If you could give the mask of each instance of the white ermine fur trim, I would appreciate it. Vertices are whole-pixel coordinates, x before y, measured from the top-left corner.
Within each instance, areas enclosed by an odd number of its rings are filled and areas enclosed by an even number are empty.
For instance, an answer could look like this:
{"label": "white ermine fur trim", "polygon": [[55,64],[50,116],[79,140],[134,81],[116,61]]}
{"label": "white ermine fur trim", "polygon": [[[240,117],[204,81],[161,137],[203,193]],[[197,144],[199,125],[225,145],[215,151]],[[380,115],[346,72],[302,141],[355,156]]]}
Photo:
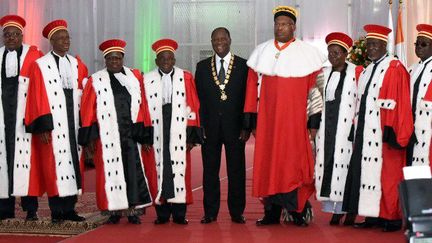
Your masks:
{"label": "white ermine fur trim", "polygon": [[[432,134],[432,102],[424,99],[426,93],[432,82],[432,62],[429,62],[424,71],[419,85],[417,97],[417,105],[415,115],[414,128],[416,137],[418,141],[414,145],[412,165],[417,166],[427,165],[431,166],[430,150]],[[419,64],[415,64],[412,68],[411,77],[411,98],[413,95],[413,87],[420,73],[422,68]]]}
{"label": "white ermine fur trim", "polygon": [[[29,81],[28,77],[25,77],[20,75],[18,79],[17,107],[16,116],[15,139],[14,164],[13,172],[14,174],[13,191],[11,192],[13,196],[27,196],[29,187],[30,172],[31,138],[31,134],[25,132],[25,127],[23,123],[18,121],[24,121],[26,100]],[[0,187],[0,198],[8,198],[7,193],[9,182],[8,180],[6,156],[4,130],[4,123],[2,122],[0,126],[1,131],[0,136],[1,143],[0,146],[0,178],[1,176],[0,183],[2,184]],[[23,43],[23,50],[20,59],[20,71],[24,62],[30,47]],[[4,117],[2,101],[0,101],[0,118],[3,122]],[[3,46],[0,50],[0,67],[3,60],[1,60],[5,49]],[[6,171],[6,176],[2,173]],[[0,92],[0,98],[1,96],[1,90]],[[2,190],[6,189],[6,191]]]}
{"label": "white ermine fur trim", "polygon": [[[55,166],[57,180],[56,182],[60,198],[79,194],[76,182],[76,177],[72,159],[70,143],[69,137],[67,111],[64,93],[56,62],[50,51],[44,56],[36,61],[42,73],[53,121],[54,128],[51,133],[52,135],[52,146],[56,165]],[[75,131],[76,141],[79,125],[79,106],[82,94],[82,90],[78,89],[78,61],[74,56],[67,55],[72,69],[73,91],[74,107]],[[78,156],[81,152],[81,148],[78,144]]]}
{"label": "white ermine fur trim", "polygon": [[[2,100],[0,99],[0,154],[0,197],[1,199],[8,198],[9,196],[8,190],[9,186],[8,167],[6,155],[6,148],[5,133],[4,114]],[[0,48],[0,68],[1,66],[3,61],[2,59],[4,51],[5,51],[5,47],[4,46]],[[0,97],[1,99],[2,93],[2,89],[0,87]],[[0,77],[0,86],[1,84],[2,79]],[[0,69],[0,76],[1,74],[1,68]]]}
{"label": "white ermine fur trim", "polygon": [[[352,142],[348,140],[356,109],[357,87],[355,76],[355,65],[348,63],[341,96],[341,101],[339,107],[339,111],[337,127],[335,138],[334,162],[331,183],[331,192],[329,197],[320,197],[323,175],[324,175],[325,127],[325,102],[323,102],[323,109],[321,123],[316,139],[316,151],[315,178],[317,198],[321,201],[326,201],[330,200],[335,202],[339,202],[343,201],[344,190],[348,169],[353,148],[352,147]],[[324,69],[324,88],[325,86],[331,72],[331,67],[329,67]],[[326,95],[326,90],[324,90],[324,96]]]}
{"label": "white ermine fur trim", "polygon": [[172,116],[170,132],[170,148],[163,148],[163,128],[162,105],[162,91],[161,78],[157,69],[145,74],[144,81],[146,93],[146,97],[149,105],[149,109],[154,129],[154,146],[158,183],[158,194],[155,200],[157,204],[161,204],[160,200],[163,177],[163,149],[170,149],[172,169],[174,176],[174,185],[175,197],[167,201],[173,203],[186,203],[186,186],[185,182],[186,164],[186,135],[187,119],[191,114],[187,107],[185,82],[184,77],[184,72],[181,68],[174,67],[172,99]]}
{"label": "white ermine fur trim", "polygon": [[[361,166],[361,180],[360,184],[358,214],[363,216],[378,217],[380,212],[380,202],[382,193],[381,182],[381,173],[383,160],[382,155],[382,134],[381,125],[380,106],[377,106],[377,102],[383,82],[385,74],[388,68],[390,63],[395,58],[391,57],[387,57],[379,63],[372,80],[369,89],[366,102],[365,121],[363,136],[363,146]],[[365,87],[372,73],[373,65],[369,65],[365,70],[360,77],[358,84],[358,97],[361,97],[365,91]]]}
{"label": "white ermine fur trim", "polygon": [[[318,49],[307,43],[297,39],[293,42],[285,49],[280,52],[274,45],[274,40],[272,39],[259,45],[255,48],[246,64],[256,72],[270,76],[291,77],[303,77],[321,69],[326,59],[326,58]],[[276,53],[280,53],[278,59]]]}
{"label": "white ermine fur trim", "polygon": [[396,101],[391,99],[378,99],[377,102],[378,107],[385,109],[393,110],[394,109],[396,105]]}
{"label": "white ermine fur trim", "polygon": [[[110,84],[110,78],[106,68],[92,75],[93,87],[97,97],[97,115],[100,133],[100,137],[102,144],[102,157],[104,165],[105,189],[108,205],[108,211],[127,209],[129,206],[126,184],[124,174],[119,130],[117,120],[117,113],[112,88]],[[129,68],[124,67],[126,75],[122,75],[122,83],[131,96],[131,119],[136,123],[142,99],[141,101],[140,82]],[[145,178],[145,175],[142,161],[141,162],[141,168]],[[138,150],[141,152],[141,145],[138,144]],[[143,159],[140,152],[140,160]],[[138,206],[146,206],[147,204]],[[147,184],[147,177],[145,179]]]}

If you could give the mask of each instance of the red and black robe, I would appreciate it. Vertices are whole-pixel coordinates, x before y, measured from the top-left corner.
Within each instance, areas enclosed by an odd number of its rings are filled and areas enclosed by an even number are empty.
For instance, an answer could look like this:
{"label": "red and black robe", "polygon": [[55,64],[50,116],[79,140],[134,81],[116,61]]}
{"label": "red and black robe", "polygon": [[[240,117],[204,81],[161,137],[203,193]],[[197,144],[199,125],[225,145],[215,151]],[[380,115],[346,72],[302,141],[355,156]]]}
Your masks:
{"label": "red and black robe", "polygon": [[[163,105],[162,100],[163,94],[161,78],[158,68],[144,75],[144,86],[152,123],[154,130],[154,140],[153,149],[149,152],[144,152],[144,159],[155,161],[157,176],[158,193],[155,199],[156,204],[160,204],[164,202],[177,203],[192,203],[191,174],[191,158],[190,151],[187,151],[187,143],[201,143],[202,139],[202,131],[200,127],[199,108],[199,102],[192,74],[174,66],[172,77],[172,103],[170,104],[171,110],[170,114],[165,114],[170,117],[170,125],[168,129],[164,129]],[[169,140],[168,144],[164,143],[164,140]],[[170,161],[165,160],[168,156],[170,157]]]}
{"label": "red and black robe", "polygon": [[432,145],[431,141],[432,135],[432,59],[430,56],[427,60],[414,64],[409,71],[411,78],[411,85],[410,89],[411,93],[411,99],[414,122],[414,128],[417,142],[409,145],[407,149],[407,165],[422,166],[431,166]]}
{"label": "red and black robe", "polygon": [[[81,193],[82,185],[82,175],[83,163],[80,163],[79,156],[81,149],[77,143],[77,137],[79,126],[79,108],[82,91],[82,84],[87,78],[88,73],[87,68],[81,60],[70,55],[64,56],[68,59],[72,72],[72,89],[64,88],[60,77],[57,58],[54,53],[50,52],[37,60],[31,67],[25,118],[26,131],[33,134],[31,142],[32,142],[31,164],[35,164],[40,168],[41,178],[49,197],[57,196],[62,197],[77,195]],[[50,133],[50,142],[47,144],[43,143],[38,134],[46,132]]]}
{"label": "red and black robe", "polygon": [[154,162],[143,159],[142,144],[152,144],[153,134],[142,82],[143,78],[139,70],[131,69],[124,67],[121,73],[111,73],[105,69],[95,73],[89,79],[85,87],[82,98],[81,114],[82,126],[79,131],[79,144],[84,146],[94,142],[95,151],[94,158],[96,170],[96,182],[97,204],[99,209],[112,211],[126,209],[132,207],[140,207],[152,205],[152,188],[155,172]]}
{"label": "red and black robe", "polygon": [[358,85],[357,115],[355,121],[354,148],[350,163],[344,195],[343,210],[352,213],[357,213],[363,216],[378,217],[389,220],[396,220],[401,218],[398,194],[398,185],[403,178],[402,169],[406,163],[406,147],[412,139],[413,129],[413,122],[410,99],[409,82],[409,75],[404,66],[396,58],[385,56],[379,60],[370,64],[361,74]]}
{"label": "red and black robe", "polygon": [[29,80],[30,68],[34,61],[43,55],[37,47],[24,44],[17,51],[19,76],[7,78],[5,72],[6,57],[7,51],[4,47],[0,48],[0,87],[1,85],[0,115],[0,198],[7,198],[10,196],[41,196],[45,190],[41,186],[39,178],[39,170],[36,164],[30,164],[30,157],[32,152],[31,143],[31,134],[25,132],[25,127],[22,122],[24,118]]}

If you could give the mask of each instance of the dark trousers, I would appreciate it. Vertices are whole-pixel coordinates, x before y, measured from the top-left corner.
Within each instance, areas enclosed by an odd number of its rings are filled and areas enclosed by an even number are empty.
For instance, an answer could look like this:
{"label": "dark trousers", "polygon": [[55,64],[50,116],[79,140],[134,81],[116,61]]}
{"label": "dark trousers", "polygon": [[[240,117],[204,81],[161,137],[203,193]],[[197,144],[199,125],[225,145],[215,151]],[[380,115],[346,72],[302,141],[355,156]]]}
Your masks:
{"label": "dark trousers", "polygon": [[231,141],[224,141],[221,139],[217,139],[207,138],[206,142],[202,145],[203,173],[203,185],[204,197],[203,201],[204,205],[205,216],[217,218],[220,206],[220,181],[219,174],[221,162],[221,156],[222,144],[224,144],[226,156],[228,181],[228,199],[227,197],[228,206],[231,217],[239,216],[243,214],[245,206],[245,143],[239,139],[235,139]]}
{"label": "dark trousers", "polygon": [[267,220],[273,221],[277,221],[280,219],[282,210],[282,206],[276,204],[270,203],[265,203],[264,206],[264,218]]}
{"label": "dark trousers", "polygon": [[161,205],[156,205],[155,207],[158,219],[160,219],[164,221],[169,219],[172,214],[173,219],[176,220],[181,220],[185,219],[187,208],[186,204],[184,203],[165,203]]}
{"label": "dark trousers", "polygon": [[75,209],[75,205],[77,201],[77,197],[75,194],[74,196],[60,197],[56,196],[48,198],[48,201],[52,216],[57,216],[70,213],[74,211]]}
{"label": "dark trousers", "polygon": [[[13,218],[15,215],[15,197],[10,196],[12,197],[10,197],[6,199],[0,199],[0,217],[4,216]],[[23,210],[23,211],[30,212],[28,211],[35,212],[38,210],[38,201],[37,197],[33,196],[24,196],[26,197],[21,197],[21,206]]]}

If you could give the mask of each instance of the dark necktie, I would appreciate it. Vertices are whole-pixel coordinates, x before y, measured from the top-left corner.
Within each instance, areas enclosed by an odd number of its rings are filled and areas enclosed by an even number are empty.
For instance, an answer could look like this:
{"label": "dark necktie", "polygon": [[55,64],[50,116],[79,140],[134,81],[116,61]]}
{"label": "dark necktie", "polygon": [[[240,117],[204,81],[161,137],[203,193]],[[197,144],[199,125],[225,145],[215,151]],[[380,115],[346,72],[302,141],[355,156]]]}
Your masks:
{"label": "dark necktie", "polygon": [[225,71],[224,67],[223,63],[224,65],[224,60],[222,59],[219,61],[221,62],[221,66],[219,70],[218,79],[222,84],[225,80]]}
{"label": "dark necktie", "polygon": [[424,62],[424,66],[416,80],[414,84],[413,91],[412,108],[412,112],[414,120],[414,122],[416,117],[415,114],[417,107],[417,99],[419,88],[420,83],[424,72],[427,66],[430,61],[429,61],[425,63]]}

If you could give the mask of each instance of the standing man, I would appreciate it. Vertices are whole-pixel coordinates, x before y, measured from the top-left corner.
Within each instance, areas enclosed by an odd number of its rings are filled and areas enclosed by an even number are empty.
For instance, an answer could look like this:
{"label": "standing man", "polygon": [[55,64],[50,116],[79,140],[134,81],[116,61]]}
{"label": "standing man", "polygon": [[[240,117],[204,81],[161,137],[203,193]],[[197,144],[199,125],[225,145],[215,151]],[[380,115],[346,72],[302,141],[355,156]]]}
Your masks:
{"label": "standing man", "polygon": [[231,39],[228,29],[220,27],[212,31],[211,42],[215,55],[199,62],[197,65],[195,78],[197,90],[200,101],[200,116],[205,135],[205,142],[202,146],[203,173],[204,205],[205,214],[201,221],[204,225],[217,220],[220,204],[220,181],[219,176],[222,145],[225,145],[228,177],[228,206],[232,221],[236,223],[245,224],[245,219],[243,215],[245,204],[245,142],[249,139],[250,132],[242,129],[245,94],[248,68],[246,64],[246,60],[230,52]]}
{"label": "standing man", "polygon": [[[352,152],[352,141],[348,140],[354,118],[357,98],[357,80],[362,70],[362,66],[358,66],[346,61],[347,56],[353,42],[349,36],[343,33],[338,32],[334,32],[327,35],[326,40],[328,52],[328,58],[332,66],[324,68],[324,88],[323,92],[324,100],[324,107],[321,122],[316,141],[316,151],[315,177],[316,197],[321,202],[323,212],[333,213],[330,223],[330,225],[338,225],[341,218],[346,214],[342,210],[342,205],[343,195],[348,168]],[[349,214],[345,218],[344,225],[351,225],[354,223],[355,215]]]}
{"label": "standing man", "polygon": [[326,58],[314,47],[300,40],[295,39],[294,34],[296,28],[297,10],[288,6],[280,6],[274,9],[274,32],[275,38],[259,45],[253,52],[247,63],[249,67],[246,98],[244,111],[251,129],[256,129],[256,138],[253,180],[253,196],[263,198],[265,211],[264,217],[255,223],[259,226],[273,224],[279,224],[282,207],[290,212],[296,225],[301,226],[307,226],[306,214],[308,210],[307,201],[314,191],[313,179],[314,163],[309,135],[308,128],[314,128],[314,135],[319,125],[321,113],[316,113],[308,118],[307,113],[308,96],[316,84],[316,78]]}
{"label": "standing man", "polygon": [[411,144],[407,149],[407,165],[422,165],[431,166],[431,159],[432,115],[430,115],[432,108],[432,87],[431,83],[432,79],[432,25],[420,24],[417,27],[418,33],[415,45],[415,53],[420,58],[420,62],[415,64],[410,68],[409,72],[411,76],[411,89],[412,112],[414,120],[414,127],[417,143]]}
{"label": "standing man", "polygon": [[37,196],[42,196],[43,190],[40,186],[39,175],[39,171],[36,165],[30,163],[31,145],[31,134],[26,133],[24,124],[22,123],[24,116],[31,64],[42,55],[36,46],[30,46],[23,43],[23,30],[26,24],[25,20],[19,16],[13,15],[8,15],[0,19],[0,25],[3,29],[3,41],[5,46],[0,48],[0,63],[1,67],[0,72],[1,95],[0,106],[0,177],[0,220],[15,217],[15,196],[21,196],[21,203],[23,210],[27,212],[26,220],[38,220],[37,213],[38,205]]}
{"label": "standing man", "polygon": [[[147,148],[151,147],[153,139],[153,130],[151,126],[149,113],[143,90],[143,78],[140,70],[127,68],[123,64],[125,41],[116,39],[104,41],[98,48],[104,53],[106,68],[97,72],[90,77],[83,92],[81,108],[81,116],[82,126],[79,131],[79,144],[86,146],[91,154],[95,153],[94,159],[96,168],[97,198],[98,208],[102,211],[107,211],[110,216],[108,223],[117,224],[123,214],[127,216],[130,223],[135,224],[141,224],[138,209],[153,204],[144,168],[155,171],[155,167],[143,161],[140,151],[143,143]],[[110,119],[111,115],[115,119]]]}
{"label": "standing man", "polygon": [[202,143],[202,132],[199,119],[199,102],[192,74],[175,66],[175,51],[179,45],[172,39],[162,39],[153,43],[152,48],[156,53],[156,69],[144,75],[145,92],[154,131],[153,148],[146,150],[144,160],[151,160],[155,161],[157,172],[158,193],[155,199],[157,218],[153,223],[158,224],[168,223],[171,215],[175,224],[188,224],[186,217],[186,205],[192,203],[191,178],[191,162],[190,151],[196,143]]}
{"label": "standing man", "polygon": [[360,228],[368,228],[376,226],[383,226],[383,231],[387,232],[399,230],[401,226],[401,219],[398,194],[398,185],[403,178],[402,169],[405,165],[406,157],[405,147],[409,144],[413,129],[413,122],[410,103],[409,74],[399,60],[387,54],[387,39],[391,29],[378,25],[365,25],[364,28],[367,33],[366,40],[367,55],[372,62],[360,75],[358,86],[357,105],[357,114],[355,120],[354,145],[346,182],[343,204],[343,210],[350,213],[357,213],[362,216],[366,216],[366,221],[353,225]]}
{"label": "standing man", "polygon": [[86,220],[74,211],[77,200],[77,195],[81,193],[82,185],[81,168],[79,159],[80,149],[77,144],[77,134],[79,126],[79,108],[83,82],[87,79],[87,68],[80,59],[67,54],[70,46],[70,39],[66,21],[62,20],[55,20],[47,25],[43,30],[43,36],[49,40],[53,50],[37,60],[33,65],[31,69],[25,119],[26,131],[33,134],[32,141],[32,147],[36,153],[32,153],[31,159],[32,163],[37,163],[41,168],[51,211],[52,222],[57,223],[64,220],[81,221]]}

